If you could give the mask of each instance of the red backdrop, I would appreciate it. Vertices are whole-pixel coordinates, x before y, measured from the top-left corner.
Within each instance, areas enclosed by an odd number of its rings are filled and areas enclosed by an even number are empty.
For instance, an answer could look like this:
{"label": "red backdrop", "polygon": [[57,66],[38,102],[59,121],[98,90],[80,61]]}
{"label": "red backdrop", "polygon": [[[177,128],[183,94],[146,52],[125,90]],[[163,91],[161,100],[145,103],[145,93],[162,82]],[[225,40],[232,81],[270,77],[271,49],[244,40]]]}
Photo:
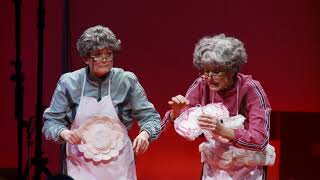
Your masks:
{"label": "red backdrop", "polygon": [[[244,73],[253,74],[254,78],[260,81],[265,89],[274,110],[279,111],[320,112],[320,107],[317,103],[320,99],[319,93],[320,89],[318,68],[320,64],[318,57],[320,36],[319,13],[319,2],[315,0],[251,1],[246,0],[242,1],[223,0],[173,1],[168,0],[158,1],[107,1],[101,0],[89,1],[79,0],[70,2],[71,58],[71,71],[83,66],[75,47],[76,40],[85,29],[91,26],[99,24],[110,27],[122,42],[123,49],[115,63],[119,67],[132,71],[137,75],[148,96],[162,116],[168,108],[167,102],[170,97],[177,94],[184,94],[188,87],[199,74],[192,66],[192,57],[194,46],[198,39],[206,35],[211,35],[221,33],[237,37],[244,42],[248,53],[248,63],[244,69]],[[137,158],[138,173],[141,179],[174,179],[183,174],[187,177],[198,177],[201,168],[197,146],[201,139],[193,143],[180,139],[169,126],[167,131],[163,133],[159,140],[153,143],[146,154]],[[10,60],[15,59],[14,8],[12,1],[2,1],[0,6],[1,30],[1,64],[0,68],[2,85],[1,94],[1,125],[0,130],[2,141],[0,151],[0,167],[16,167],[17,159],[16,126],[14,115],[14,83],[9,81],[9,77],[15,72],[13,68],[9,66]],[[44,82],[43,103],[47,106],[50,102],[53,91],[62,71],[62,43],[63,1],[46,1],[46,18],[44,51]],[[23,71],[25,75],[24,88],[24,116],[29,117],[35,114],[36,96],[37,32],[37,0],[22,1],[22,53]],[[58,147],[52,143],[44,142],[44,151],[49,157],[49,167],[53,172],[57,172]],[[135,137],[136,128],[130,134]]]}

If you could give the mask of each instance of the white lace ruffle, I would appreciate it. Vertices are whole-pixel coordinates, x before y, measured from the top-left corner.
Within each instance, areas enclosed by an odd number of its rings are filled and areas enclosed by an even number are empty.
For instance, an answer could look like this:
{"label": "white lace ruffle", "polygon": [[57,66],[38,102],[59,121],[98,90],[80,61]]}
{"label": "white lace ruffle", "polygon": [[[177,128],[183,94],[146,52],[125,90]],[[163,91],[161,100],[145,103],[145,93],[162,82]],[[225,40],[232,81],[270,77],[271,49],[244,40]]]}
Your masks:
{"label": "white lace ruffle", "polygon": [[118,156],[121,150],[123,149],[124,145],[123,141],[124,137],[123,127],[115,120],[109,118],[105,116],[96,116],[90,119],[77,130],[77,132],[81,139],[81,143],[78,146],[79,151],[83,153],[85,158],[90,159],[96,162],[105,160],[106,161]]}
{"label": "white lace ruffle", "polygon": [[191,108],[190,108],[182,113],[174,122],[174,126],[177,133],[185,138],[189,140],[194,140],[200,135],[203,133],[203,130],[199,127],[198,122],[198,117],[202,114],[206,114],[214,116],[218,118],[219,119],[223,119],[229,117],[229,112],[226,108],[222,103],[210,103],[212,104],[208,104],[205,106],[198,106]]}

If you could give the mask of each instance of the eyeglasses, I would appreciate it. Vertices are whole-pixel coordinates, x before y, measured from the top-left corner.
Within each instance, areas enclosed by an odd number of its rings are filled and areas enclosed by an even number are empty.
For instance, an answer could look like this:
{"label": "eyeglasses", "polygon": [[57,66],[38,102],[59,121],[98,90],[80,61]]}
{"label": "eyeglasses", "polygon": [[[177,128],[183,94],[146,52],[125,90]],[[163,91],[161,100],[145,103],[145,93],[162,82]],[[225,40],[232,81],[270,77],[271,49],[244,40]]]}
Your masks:
{"label": "eyeglasses", "polygon": [[107,54],[109,55],[99,56],[89,56],[92,61],[95,62],[97,62],[108,61],[106,62],[111,61],[113,60],[113,54]]}
{"label": "eyeglasses", "polygon": [[228,71],[215,72],[209,71],[205,71],[203,75],[207,78],[221,78],[225,76],[227,72]]}

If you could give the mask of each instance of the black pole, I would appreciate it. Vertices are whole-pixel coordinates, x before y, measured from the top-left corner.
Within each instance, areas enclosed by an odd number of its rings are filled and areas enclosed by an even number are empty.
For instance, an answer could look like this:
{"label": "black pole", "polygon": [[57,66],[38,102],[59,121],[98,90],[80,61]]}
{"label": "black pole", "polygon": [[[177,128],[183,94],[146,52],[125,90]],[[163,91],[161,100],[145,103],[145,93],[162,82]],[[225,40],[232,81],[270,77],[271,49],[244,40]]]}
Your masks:
{"label": "black pole", "polygon": [[[64,4],[63,21],[63,31],[62,50],[62,73],[65,73],[69,71],[71,66],[72,66],[71,60],[70,49],[70,30],[69,11],[70,9],[69,0],[64,0]],[[66,144],[64,143],[60,145],[60,173],[65,174],[67,174],[66,159]]]}
{"label": "black pole", "polygon": [[47,162],[47,160],[42,158],[42,131],[41,133],[42,126],[42,122],[43,106],[42,102],[43,82],[43,57],[44,37],[45,17],[45,13],[44,0],[39,0],[38,3],[38,22],[37,26],[38,30],[38,54],[37,75],[37,91],[36,112],[36,131],[35,152],[34,162],[35,164],[35,174],[34,179],[36,180],[40,180],[41,178],[41,172],[45,170],[45,165]]}
{"label": "black pole", "polygon": [[72,64],[71,65],[70,46],[70,35],[69,10],[69,0],[64,0],[64,4],[63,21],[63,31],[62,50],[62,72],[65,73],[69,71]]}
{"label": "black pole", "polygon": [[15,90],[15,115],[17,122],[17,131],[18,153],[18,172],[17,177],[18,179],[22,179],[23,169],[22,171],[23,149],[23,96],[24,92],[23,83],[23,76],[21,71],[22,67],[21,58],[21,0],[14,0],[15,10],[15,32],[16,54],[16,58],[14,62],[11,62],[11,65],[14,65],[16,70],[16,74],[14,74],[10,79],[16,83]]}

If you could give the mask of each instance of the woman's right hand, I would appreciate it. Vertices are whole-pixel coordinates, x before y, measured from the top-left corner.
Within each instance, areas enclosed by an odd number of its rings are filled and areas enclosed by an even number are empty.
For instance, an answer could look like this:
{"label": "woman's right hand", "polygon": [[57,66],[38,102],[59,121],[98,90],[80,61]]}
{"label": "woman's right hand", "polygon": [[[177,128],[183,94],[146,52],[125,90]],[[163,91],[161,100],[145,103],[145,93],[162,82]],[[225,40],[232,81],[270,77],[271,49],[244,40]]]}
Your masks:
{"label": "woman's right hand", "polygon": [[185,97],[181,95],[177,95],[177,96],[172,97],[170,101],[168,101],[168,104],[171,106],[172,110],[170,117],[172,119],[174,119],[180,115],[180,110],[189,105],[189,100],[185,98]]}
{"label": "woman's right hand", "polygon": [[81,143],[81,139],[75,131],[67,130],[69,129],[65,129],[60,132],[60,137],[66,141],[67,142],[71,144],[79,144]]}

